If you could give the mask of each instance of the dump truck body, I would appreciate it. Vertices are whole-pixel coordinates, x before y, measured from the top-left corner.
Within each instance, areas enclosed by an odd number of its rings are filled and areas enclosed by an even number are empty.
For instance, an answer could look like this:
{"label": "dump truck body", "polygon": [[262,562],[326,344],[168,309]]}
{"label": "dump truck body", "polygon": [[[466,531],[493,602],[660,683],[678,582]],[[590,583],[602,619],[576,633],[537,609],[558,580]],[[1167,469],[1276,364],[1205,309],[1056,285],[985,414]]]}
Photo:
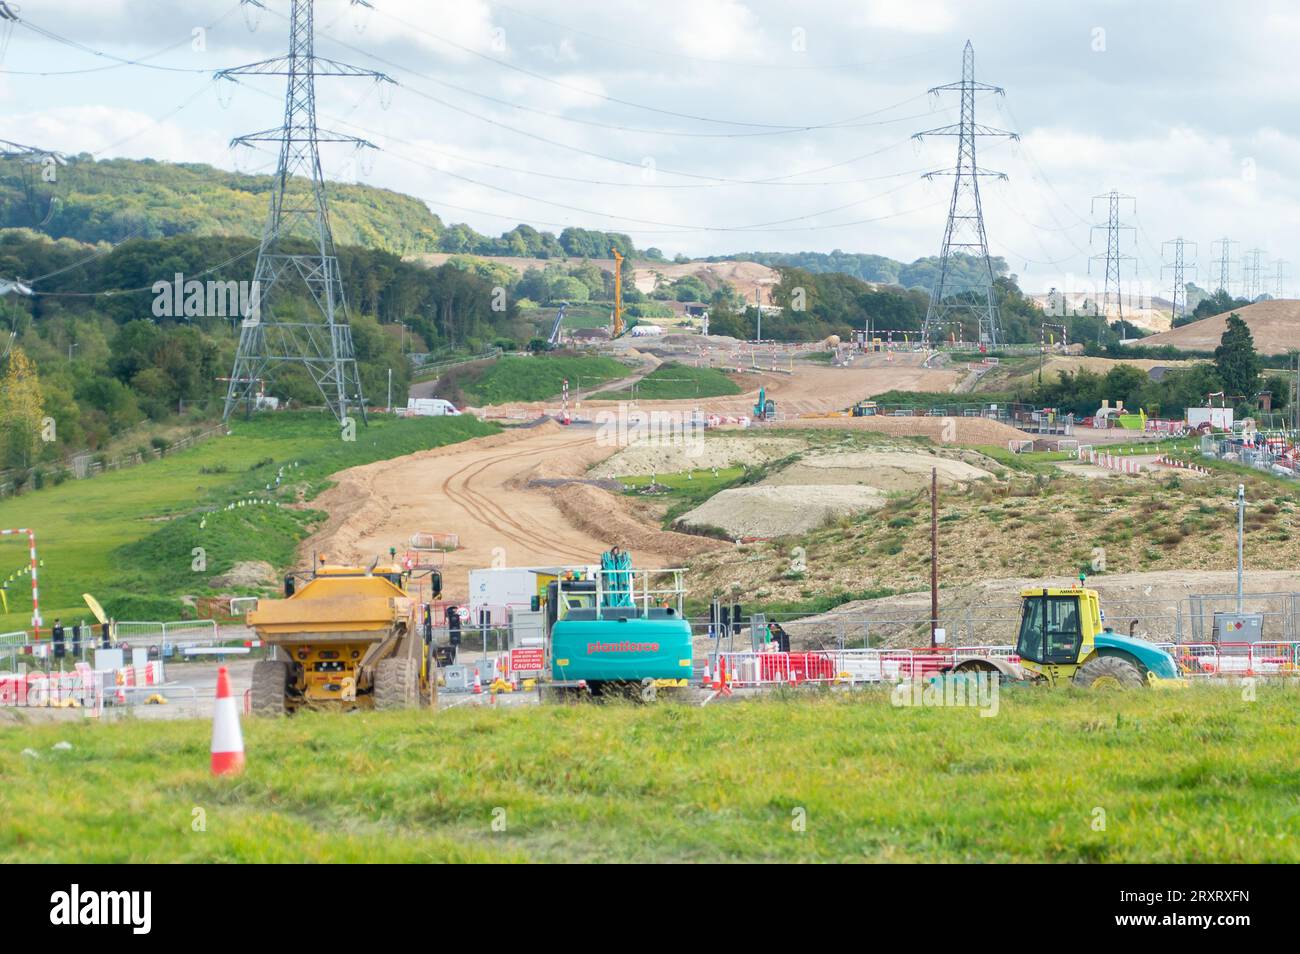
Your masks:
{"label": "dump truck body", "polygon": [[400,567],[369,568],[342,566],[320,566],[301,584],[293,576],[286,580],[286,596],[282,599],[262,599],[247,618],[260,640],[274,648],[274,658],[258,663],[254,673],[253,708],[267,712],[282,711],[304,705],[376,705],[377,678],[386,664],[396,685],[378,687],[381,695],[390,688],[410,704],[412,674],[420,687],[432,686],[432,660],[419,634],[417,602],[405,592],[406,575]]}

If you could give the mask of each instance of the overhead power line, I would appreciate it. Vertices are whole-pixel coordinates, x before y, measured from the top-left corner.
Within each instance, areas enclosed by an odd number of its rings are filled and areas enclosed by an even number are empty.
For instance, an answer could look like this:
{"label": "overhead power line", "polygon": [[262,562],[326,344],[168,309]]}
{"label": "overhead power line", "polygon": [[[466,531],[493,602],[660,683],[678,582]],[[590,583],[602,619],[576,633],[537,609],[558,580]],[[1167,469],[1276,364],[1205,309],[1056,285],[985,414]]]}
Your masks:
{"label": "overhead power line", "polygon": [[[208,69],[175,67],[155,64],[149,61],[192,42],[193,34],[143,57],[133,58],[121,57],[68,38],[20,17],[15,17],[18,24],[47,39],[99,58],[113,61],[108,65],[88,68],[65,70],[0,70],[2,72],[14,75],[31,75],[40,76],[88,74],[132,66],[166,72],[204,74],[210,72]],[[237,3],[203,29],[211,31],[229,17],[241,6]]]}

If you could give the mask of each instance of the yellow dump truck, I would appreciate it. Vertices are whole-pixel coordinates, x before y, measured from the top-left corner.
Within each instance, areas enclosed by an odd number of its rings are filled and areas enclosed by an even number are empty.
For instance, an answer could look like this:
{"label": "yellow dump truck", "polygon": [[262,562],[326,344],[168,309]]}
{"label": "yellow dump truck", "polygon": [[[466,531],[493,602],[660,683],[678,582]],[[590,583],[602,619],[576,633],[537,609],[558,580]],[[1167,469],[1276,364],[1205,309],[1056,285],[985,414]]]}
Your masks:
{"label": "yellow dump truck", "polygon": [[[260,640],[272,647],[272,657],[254,664],[250,704],[255,715],[278,716],[302,706],[393,709],[433,703],[436,692],[436,666],[427,611],[409,592],[411,571],[398,565],[381,566],[377,564],[367,567],[321,564],[307,574],[297,573],[286,576],[283,599],[259,599],[256,608],[248,613],[248,622]],[[440,596],[441,580],[436,571],[431,575],[432,600]]]}

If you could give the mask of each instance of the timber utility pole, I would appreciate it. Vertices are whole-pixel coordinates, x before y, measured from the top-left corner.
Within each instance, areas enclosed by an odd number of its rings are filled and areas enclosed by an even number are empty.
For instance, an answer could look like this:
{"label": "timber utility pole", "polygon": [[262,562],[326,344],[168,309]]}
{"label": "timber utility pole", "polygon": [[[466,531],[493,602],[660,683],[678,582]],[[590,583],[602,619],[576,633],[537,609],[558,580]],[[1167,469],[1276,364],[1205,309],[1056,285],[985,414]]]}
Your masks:
{"label": "timber utility pole", "polygon": [[938,572],[938,546],[937,467],[932,467],[931,498],[931,607],[930,640],[931,648],[937,648],[937,633],[939,618]]}
{"label": "timber utility pole", "polygon": [[[242,401],[251,412],[256,400],[255,384],[285,364],[305,369],[339,424],[346,424],[353,407],[365,418],[365,408],[327,204],[319,150],[320,143],[347,143],[357,149],[374,148],[368,141],[317,127],[315,78],[325,76],[370,79],[381,87],[395,83],[389,76],[314,55],[314,0],[290,0],[288,54],[217,72],[217,81],[236,82],[243,76],[286,76],[283,122],[281,126],[235,138],[231,146],[275,144],[279,157],[270,192],[269,210],[261,240],[248,307],[241,323],[240,338],[222,417],[226,420]],[[311,308],[301,316],[278,315],[274,307],[281,292],[297,290]],[[241,0],[244,4],[262,8],[265,0]]]}
{"label": "timber utility pole", "polygon": [[928,136],[950,136],[958,139],[957,164],[952,170],[925,174],[924,178],[952,175],[954,183],[940,254],[939,273],[933,284],[922,332],[923,349],[942,336],[942,330],[958,313],[974,319],[981,348],[995,349],[1001,342],[994,273],[990,258],[978,181],[985,175],[1007,180],[1006,174],[980,169],[976,159],[976,142],[979,137],[1002,137],[1019,140],[1018,134],[978,124],[975,119],[976,92],[990,92],[1004,97],[1005,89],[976,81],[973,46],[968,40],[963,51],[962,79],[958,82],[932,88],[928,92],[935,96],[944,91],[960,92],[960,119],[958,123],[913,134],[916,141]]}

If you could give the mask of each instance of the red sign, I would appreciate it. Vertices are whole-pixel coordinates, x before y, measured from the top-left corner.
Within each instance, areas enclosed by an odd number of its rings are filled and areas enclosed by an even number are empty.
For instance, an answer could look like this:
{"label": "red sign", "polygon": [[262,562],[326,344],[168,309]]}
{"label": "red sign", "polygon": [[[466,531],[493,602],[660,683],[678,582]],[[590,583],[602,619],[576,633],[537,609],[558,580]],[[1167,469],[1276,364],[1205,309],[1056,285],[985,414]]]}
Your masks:
{"label": "red sign", "polygon": [[511,650],[510,666],[512,671],[519,672],[541,671],[544,666],[544,649],[540,647],[534,648],[516,648]]}

